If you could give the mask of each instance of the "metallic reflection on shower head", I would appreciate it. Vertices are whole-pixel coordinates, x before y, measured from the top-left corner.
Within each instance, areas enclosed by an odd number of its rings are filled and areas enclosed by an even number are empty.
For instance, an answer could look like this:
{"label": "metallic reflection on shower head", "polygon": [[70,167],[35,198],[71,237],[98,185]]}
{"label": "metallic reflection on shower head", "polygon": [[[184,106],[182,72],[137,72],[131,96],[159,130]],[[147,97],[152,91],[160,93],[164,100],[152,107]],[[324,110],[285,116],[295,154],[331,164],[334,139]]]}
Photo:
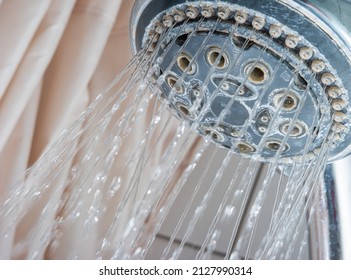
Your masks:
{"label": "metallic reflection on shower head", "polygon": [[149,75],[151,87],[158,92],[160,98],[178,118],[186,122],[201,135],[221,146],[232,150],[241,155],[264,161],[278,160],[287,163],[312,160],[320,155],[322,146],[330,146],[330,161],[349,155],[351,141],[349,91],[351,87],[349,46],[336,21],[327,24],[328,18],[306,1],[277,0],[259,1],[254,0],[202,1],[176,1],[150,0],[136,2],[133,12],[131,25],[132,45],[135,52],[147,45],[149,49],[149,54],[154,56],[152,71]]}

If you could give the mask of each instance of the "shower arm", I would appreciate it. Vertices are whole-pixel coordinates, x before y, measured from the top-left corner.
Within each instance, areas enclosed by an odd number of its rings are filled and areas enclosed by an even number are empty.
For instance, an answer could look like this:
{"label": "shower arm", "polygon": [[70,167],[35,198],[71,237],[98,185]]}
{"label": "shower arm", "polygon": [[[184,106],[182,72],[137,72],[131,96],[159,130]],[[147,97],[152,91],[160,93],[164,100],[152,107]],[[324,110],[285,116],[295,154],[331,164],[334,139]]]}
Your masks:
{"label": "shower arm", "polygon": [[330,212],[334,211],[333,215],[329,215],[329,231],[330,251],[329,255],[340,255],[339,258],[350,260],[351,258],[351,221],[350,217],[351,209],[351,178],[350,174],[351,166],[351,158],[348,157],[329,165],[325,173],[325,182],[324,189],[327,196],[328,208],[331,208]]}

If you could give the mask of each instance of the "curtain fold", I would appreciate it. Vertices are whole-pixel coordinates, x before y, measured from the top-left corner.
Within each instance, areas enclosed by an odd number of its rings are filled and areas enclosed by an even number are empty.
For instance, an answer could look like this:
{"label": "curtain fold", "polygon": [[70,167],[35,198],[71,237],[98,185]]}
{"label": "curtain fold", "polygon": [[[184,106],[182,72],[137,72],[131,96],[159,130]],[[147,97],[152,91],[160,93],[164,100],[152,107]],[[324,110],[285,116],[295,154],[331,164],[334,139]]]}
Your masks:
{"label": "curtain fold", "polygon": [[[96,96],[99,90],[106,86],[121,69],[130,58],[128,33],[127,29],[132,1],[124,1],[121,12],[122,0],[63,0],[42,1],[4,0],[0,6],[0,195],[4,194],[20,177],[50,146],[61,131],[70,126],[77,117]],[[5,246],[12,258],[28,258],[28,252],[32,253],[31,258],[69,258],[69,247],[76,235],[69,235],[63,246],[63,253],[54,251],[54,255],[47,253],[40,243],[40,239],[55,221],[59,203],[65,190],[64,186],[65,176],[63,172],[43,198],[33,207],[28,208],[28,214],[20,221],[16,221],[17,225],[9,242],[13,242],[13,246]],[[93,256],[89,249],[79,248],[79,255],[83,258],[92,258]],[[75,158],[70,158],[65,165],[67,175]],[[40,230],[36,228],[39,222],[48,225]],[[36,246],[43,248],[36,252]],[[52,207],[46,207],[49,202]],[[2,255],[7,255],[3,250]]]}
{"label": "curtain fold", "polygon": [[[14,183],[18,176],[26,170],[31,149],[39,106],[40,99],[42,95],[42,85],[47,68],[56,50],[57,46],[64,31],[74,5],[74,1],[46,1],[51,4],[45,10],[46,13],[42,16],[37,14],[32,15],[33,19],[39,17],[42,21],[34,27],[37,29],[29,34],[32,36],[29,40],[23,41],[20,26],[24,29],[28,28],[24,19],[17,28],[19,34],[3,31],[0,36],[9,43],[18,37],[18,41],[14,45],[24,45],[18,47],[18,51],[17,56],[15,52],[17,48],[13,48],[14,53],[11,53],[10,46],[1,48],[1,62],[5,64],[7,59],[2,59],[10,56],[16,58],[20,56],[19,49],[26,48],[21,58],[17,63],[16,71],[14,71],[10,81],[0,101],[0,142],[0,177],[1,186],[8,186]],[[5,1],[13,4],[12,10],[16,8],[15,2],[21,2],[25,4],[23,1]],[[7,169],[12,170],[15,176],[8,176],[12,173],[5,173]],[[6,70],[11,66],[0,68],[1,73],[5,68],[5,72],[10,73]],[[8,21],[7,26],[11,26],[12,19],[8,17]],[[17,128],[22,126],[25,130],[21,132]],[[11,154],[11,163],[8,158],[6,154]],[[30,32],[29,31],[25,30],[25,37],[30,37],[26,34]],[[15,141],[20,135],[21,141]],[[2,85],[7,82],[2,80],[0,83]],[[2,23],[2,29],[7,23]],[[24,8],[21,12],[28,11]],[[26,114],[26,119],[21,116]],[[33,10],[29,9],[29,14]]]}
{"label": "curtain fold", "polygon": [[6,90],[10,83],[13,79],[16,71],[23,59],[25,59],[29,48],[38,29],[43,19],[47,13],[51,5],[51,1],[47,1],[35,0],[30,2],[30,4],[23,1],[5,1],[1,4],[0,13],[0,53],[1,57],[0,64],[1,73],[0,78],[0,97],[3,97],[7,92]]}
{"label": "curtain fold", "polygon": [[[79,1],[71,0],[36,1],[6,0],[0,6],[0,161],[0,193],[13,184],[21,173],[38,159],[43,152],[63,129],[70,125],[89,103],[94,96],[90,96],[89,89],[91,80],[98,80],[94,77],[101,57],[105,55],[106,44],[112,32],[117,29],[116,25],[127,27],[128,23],[117,23],[117,17],[122,1],[110,0],[83,0]],[[119,62],[117,69],[99,69],[104,73],[109,73],[108,77],[104,78],[99,83],[101,87],[107,83],[124,66]],[[128,14],[133,1],[126,1],[123,14]],[[119,37],[120,41],[128,41],[128,32],[124,30]],[[119,54],[123,62],[130,59],[129,53]]]}

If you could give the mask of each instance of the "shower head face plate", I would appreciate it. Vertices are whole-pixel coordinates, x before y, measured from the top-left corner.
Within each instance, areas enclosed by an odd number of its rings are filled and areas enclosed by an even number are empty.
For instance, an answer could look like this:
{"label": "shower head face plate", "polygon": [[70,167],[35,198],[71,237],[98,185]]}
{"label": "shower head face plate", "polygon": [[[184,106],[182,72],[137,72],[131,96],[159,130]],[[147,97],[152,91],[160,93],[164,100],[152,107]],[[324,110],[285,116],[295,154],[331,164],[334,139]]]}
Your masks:
{"label": "shower head face plate", "polygon": [[152,38],[157,38],[158,46],[151,52],[156,58],[150,74],[153,89],[159,92],[159,96],[179,119],[186,122],[197,132],[222,147],[228,148],[236,153],[263,161],[277,161],[291,163],[304,160],[312,160],[318,156],[323,145],[332,146],[331,155],[335,157],[342,153],[349,144],[347,140],[349,131],[348,117],[350,112],[347,91],[341,78],[323,52],[303,36],[276,19],[253,9],[240,5],[225,2],[217,3],[201,1],[175,5],[159,13],[152,21],[147,29],[144,38],[144,45],[149,44]]}
{"label": "shower head face plate", "polygon": [[[164,99],[168,100],[170,106],[179,118],[185,120],[198,131],[201,135],[208,136],[216,143],[247,156],[259,155],[263,159],[274,158],[281,145],[285,145],[281,150],[282,156],[289,158],[302,153],[308,140],[313,140],[311,151],[319,147],[323,140],[326,132],[321,131],[311,139],[309,132],[313,126],[317,126],[317,119],[323,123],[323,127],[327,127],[330,122],[330,112],[321,113],[320,103],[328,110],[328,100],[323,93],[323,88],[314,75],[306,67],[302,67],[300,71],[295,71],[299,65],[299,61],[289,57],[279,45],[265,37],[251,36],[244,27],[236,28],[236,32],[220,32],[219,30],[231,30],[232,26],[228,24],[219,24],[213,20],[200,25],[201,32],[196,32],[188,39],[184,40],[191,30],[196,30],[197,24],[189,24],[189,30],[184,34],[175,28],[176,34],[182,34],[169,49],[158,66],[162,73],[157,78],[157,86],[161,89]],[[298,114],[298,119],[289,131],[289,123]],[[217,34],[209,35],[214,28]],[[259,148],[264,137],[265,145]],[[309,112],[309,114],[299,114],[299,111]],[[283,63],[281,59],[283,55],[287,56]],[[285,136],[289,133],[291,135],[284,141]],[[268,45],[271,50],[263,48]],[[162,57],[162,49],[158,56]],[[173,59],[177,58],[174,64]],[[204,46],[200,47],[205,42]]]}

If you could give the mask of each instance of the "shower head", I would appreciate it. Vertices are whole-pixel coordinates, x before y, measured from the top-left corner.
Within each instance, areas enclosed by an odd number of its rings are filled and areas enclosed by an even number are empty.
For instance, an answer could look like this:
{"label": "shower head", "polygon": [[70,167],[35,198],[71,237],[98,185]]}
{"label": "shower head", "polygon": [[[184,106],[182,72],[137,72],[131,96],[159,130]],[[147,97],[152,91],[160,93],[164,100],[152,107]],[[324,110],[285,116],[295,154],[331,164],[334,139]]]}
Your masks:
{"label": "shower head", "polygon": [[[329,9],[327,1],[269,0],[184,1],[143,0],[135,2],[131,22],[131,42],[134,53],[144,48],[152,59],[152,67],[148,75],[151,87],[178,118],[186,122],[201,135],[222,146],[244,156],[264,161],[276,160],[286,163],[315,160],[323,151],[323,147],[328,147],[329,161],[345,157],[350,153],[351,144],[349,91],[351,87],[351,40],[345,24],[339,23],[337,13],[343,9]],[[333,1],[333,6],[342,5],[345,1]],[[350,9],[351,4],[345,4]]]}

